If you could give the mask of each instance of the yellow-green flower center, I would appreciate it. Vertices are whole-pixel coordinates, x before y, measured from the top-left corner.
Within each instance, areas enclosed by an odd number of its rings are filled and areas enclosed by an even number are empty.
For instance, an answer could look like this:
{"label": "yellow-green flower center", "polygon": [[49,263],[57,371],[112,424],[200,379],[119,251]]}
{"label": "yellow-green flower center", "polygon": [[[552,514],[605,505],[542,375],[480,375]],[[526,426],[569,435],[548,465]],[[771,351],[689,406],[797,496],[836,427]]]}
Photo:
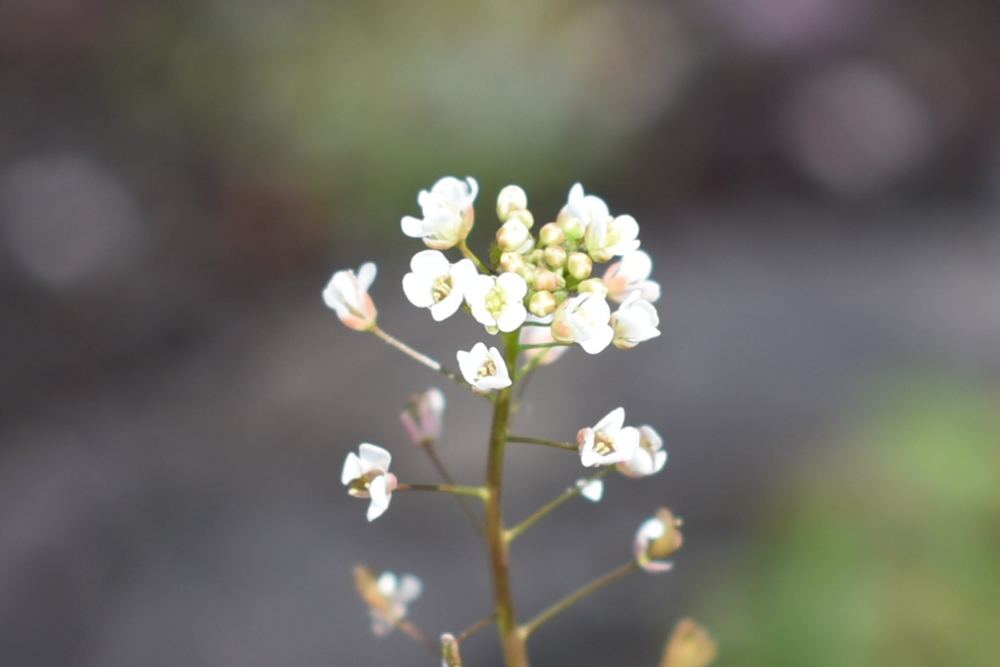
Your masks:
{"label": "yellow-green flower center", "polygon": [[450,274],[445,274],[435,278],[432,287],[431,293],[435,303],[438,303],[445,299],[450,293],[453,287],[452,279]]}

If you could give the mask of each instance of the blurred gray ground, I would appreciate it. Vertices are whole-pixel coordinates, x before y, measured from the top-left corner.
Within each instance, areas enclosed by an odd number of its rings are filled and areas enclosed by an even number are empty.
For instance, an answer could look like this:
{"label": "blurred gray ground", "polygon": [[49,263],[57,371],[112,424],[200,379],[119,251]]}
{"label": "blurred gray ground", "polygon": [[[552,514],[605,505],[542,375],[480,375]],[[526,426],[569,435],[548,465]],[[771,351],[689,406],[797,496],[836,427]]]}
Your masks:
{"label": "blurred gray ground", "polygon": [[[231,304],[225,318],[195,341],[62,389],[7,416],[0,435],[0,642],[9,665],[101,665],[436,664],[398,635],[379,642],[369,638],[364,608],[351,589],[350,567],[357,562],[422,576],[427,594],[412,607],[413,620],[430,632],[458,631],[487,612],[484,552],[450,498],[397,494],[387,514],[368,526],[363,503],[344,494],[337,478],[344,455],[364,440],[392,449],[394,470],[403,480],[430,481],[433,471],[408,442],[396,416],[410,394],[440,380],[370,337],[346,330],[319,300],[323,279],[316,275]],[[795,467],[825,429],[862,401],[867,382],[891,370],[944,368],[995,379],[1000,361],[994,349],[1000,333],[1000,215],[987,205],[857,213],[793,207],[639,214],[640,221],[671,215],[674,231],[645,239],[662,285],[662,337],[628,352],[614,350],[592,358],[576,349],[533,381],[517,432],[563,439],[622,404],[631,423],[654,423],[666,438],[671,460],[660,477],[636,481],[612,478],[600,505],[578,502],[536,527],[513,551],[517,594],[525,614],[628,557],[632,532],[647,514],[664,503],[686,518],[688,540],[675,572],[655,578],[640,575],[600,594],[541,631],[533,647],[541,664],[613,664],[621,652],[649,665],[670,625],[725,563],[768,483]],[[469,317],[439,325],[404,301],[398,287],[407,258],[385,256],[373,291],[384,327],[442,360],[485,336]],[[576,458],[561,452],[514,447],[509,460],[509,516],[516,520],[583,474]],[[442,453],[460,479],[475,480],[483,469],[485,403],[445,385],[449,402]],[[495,640],[490,632],[469,643],[469,664],[491,664]]]}

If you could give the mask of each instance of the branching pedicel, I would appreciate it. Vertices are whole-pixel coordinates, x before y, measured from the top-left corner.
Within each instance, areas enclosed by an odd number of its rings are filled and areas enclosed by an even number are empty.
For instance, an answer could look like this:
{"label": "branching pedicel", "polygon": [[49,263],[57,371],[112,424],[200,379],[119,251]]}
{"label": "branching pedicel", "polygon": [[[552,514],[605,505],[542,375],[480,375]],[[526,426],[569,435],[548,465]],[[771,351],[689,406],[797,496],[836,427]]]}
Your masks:
{"label": "branching pedicel", "polygon": [[[447,319],[463,307],[493,336],[500,336],[500,346],[478,342],[470,351],[457,350],[458,374],[384,332],[377,324],[377,311],[368,292],[376,276],[376,265],[367,262],[357,271],[338,271],[323,292],[325,302],[350,329],[371,332],[420,363],[468,388],[493,404],[485,480],[481,486],[458,486],[435,451],[445,404],[443,392],[433,388],[414,398],[401,417],[412,441],[426,453],[445,483],[439,484],[399,483],[390,471],[391,453],[367,442],[345,460],[341,479],[351,495],[370,499],[367,517],[370,522],[387,510],[394,491],[433,491],[456,495],[488,544],[495,603],[493,612],[458,636],[446,632],[437,643],[427,638],[406,617],[407,605],[421,593],[420,580],[412,575],[377,574],[359,565],[354,574],[358,591],[369,607],[376,635],[398,628],[442,656],[444,667],[461,666],[460,644],[474,632],[495,623],[499,631],[507,667],[528,667],[527,640],[538,627],[590,593],[633,571],[662,572],[672,568],[668,558],[681,547],[680,521],[664,508],[640,525],[633,546],[634,556],[620,568],[600,577],[523,623],[515,610],[508,567],[510,543],[554,509],[579,494],[596,503],[603,494],[603,478],[615,469],[630,478],[657,474],[668,461],[660,435],[650,425],[626,426],[624,408],[615,408],[593,426],[580,429],[575,444],[510,434],[511,422],[518,409],[520,383],[541,366],[554,362],[569,346],[578,345],[589,354],[598,354],[611,344],[627,350],[660,334],[654,302],[660,297],[660,286],[649,278],[653,262],[639,247],[638,223],[629,215],[612,216],[605,202],[574,184],[556,221],[544,225],[533,235],[534,220],[523,189],[511,184],[498,195],[497,213],[501,223],[487,263],[474,254],[465,243],[473,224],[478,182],[446,177],[418,195],[423,218],[403,217],[401,225],[406,236],[423,239],[428,248],[415,254],[402,284],[405,295],[416,307],[427,308],[435,322]],[[504,454],[510,442],[546,446],[577,452],[583,466],[598,469],[514,527],[505,524],[502,501]],[[662,667],[700,667],[714,660],[715,644],[701,628],[687,620],[678,625],[661,662]],[[591,276],[594,264],[617,259],[600,278]],[[443,251],[455,248],[464,257],[452,263]],[[474,498],[482,502],[486,514],[477,511]],[[609,300],[619,305],[612,314]]]}

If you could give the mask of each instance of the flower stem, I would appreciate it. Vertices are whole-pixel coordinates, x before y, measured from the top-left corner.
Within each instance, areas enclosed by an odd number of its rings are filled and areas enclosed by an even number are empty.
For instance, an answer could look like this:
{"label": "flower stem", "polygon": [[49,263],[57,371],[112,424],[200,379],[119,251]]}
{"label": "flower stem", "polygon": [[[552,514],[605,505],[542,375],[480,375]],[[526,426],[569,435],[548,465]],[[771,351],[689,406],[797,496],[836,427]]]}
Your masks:
{"label": "flower stem", "polygon": [[550,607],[520,628],[519,633],[525,640],[540,626],[588,595],[635,570],[640,566],[636,560],[630,560],[628,563],[584,586]]}
{"label": "flower stem", "polygon": [[[579,495],[584,485],[579,484],[569,488],[562,494],[538,510],[533,514],[516,526],[506,531],[505,538],[510,543],[542,518],[575,496]],[[603,478],[613,470],[613,467],[608,467],[595,474],[585,480],[586,483]]]}
{"label": "flower stem", "polygon": [[579,447],[570,443],[546,439],[520,436],[509,436],[507,439],[508,442],[513,443],[532,444],[546,446],[575,452],[579,451]]}
{"label": "flower stem", "polygon": [[496,613],[480,620],[456,637],[456,641],[459,645],[477,632],[495,622],[496,618]]}
{"label": "flower stem", "polygon": [[[520,631],[514,606],[509,574],[509,554],[502,509],[502,488],[504,456],[508,432],[513,385],[500,391],[495,401],[488,456],[487,477],[488,498],[487,503],[487,544],[490,558],[496,607],[496,621],[502,644],[507,667],[529,667],[525,637]],[[519,353],[517,332],[504,334],[507,367],[514,367]]]}
{"label": "flower stem", "polygon": [[465,241],[458,242],[457,246],[464,256],[472,261],[480,271],[487,275],[492,275],[492,271],[469,249]]}
{"label": "flower stem", "polygon": [[447,493],[465,496],[474,496],[486,501],[489,495],[487,489],[483,487],[474,487],[443,484],[416,484],[400,483],[395,487],[394,491],[429,491]]}
{"label": "flower stem", "polygon": [[439,646],[416,628],[411,622],[405,619],[400,619],[397,623],[398,628],[416,641],[435,654],[439,654],[440,650]]}
{"label": "flower stem", "polygon": [[[443,480],[449,485],[454,485],[454,480],[441,460],[438,456],[433,441],[421,447],[422,448]],[[465,496],[461,495],[456,497],[460,503],[479,533],[485,537],[485,527],[480,517],[472,507]]]}
{"label": "flower stem", "polygon": [[469,386],[462,377],[444,367],[437,361],[415,350],[384,331],[376,325],[370,329],[374,334],[393,347],[414,359],[418,362],[435,371],[465,386]]}

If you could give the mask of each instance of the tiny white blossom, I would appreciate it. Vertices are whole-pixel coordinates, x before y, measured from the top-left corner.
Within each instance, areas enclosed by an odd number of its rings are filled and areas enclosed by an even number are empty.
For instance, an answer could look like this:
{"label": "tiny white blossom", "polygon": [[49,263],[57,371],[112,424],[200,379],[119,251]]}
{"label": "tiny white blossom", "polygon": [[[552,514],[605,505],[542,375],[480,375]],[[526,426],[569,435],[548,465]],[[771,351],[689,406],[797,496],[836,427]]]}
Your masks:
{"label": "tiny white blossom", "polygon": [[576,485],[580,490],[580,495],[589,500],[596,503],[600,501],[603,495],[604,485],[603,480],[599,479],[593,479],[589,480],[583,479],[578,479]]}
{"label": "tiny white blossom", "polygon": [[413,574],[404,574],[400,577],[388,571],[381,574],[377,581],[377,590],[387,604],[383,607],[369,606],[369,612],[371,617],[373,634],[380,637],[385,635],[398,625],[399,621],[404,619],[408,610],[408,605],[420,596],[422,592],[422,581]]}
{"label": "tiny white blossom", "polygon": [[361,331],[373,328],[378,314],[368,291],[378,273],[375,263],[367,262],[359,268],[357,275],[351,270],[342,270],[334,274],[323,292],[323,299],[327,306],[335,311],[342,322],[350,328]]}
{"label": "tiny white blossom", "polygon": [[608,290],[608,298],[620,303],[626,299],[631,292],[639,291],[641,298],[651,303],[655,302],[660,298],[661,290],[659,283],[648,279],[652,271],[652,260],[648,254],[641,250],[635,250],[622,256],[621,260],[609,266],[602,279]]}
{"label": "tiny white blossom", "polygon": [[355,497],[371,499],[367,515],[368,522],[379,516],[388,508],[392,492],[397,483],[395,476],[387,471],[391,462],[391,454],[381,447],[368,443],[362,443],[359,448],[359,454],[349,453],[345,461],[342,473],[342,483],[349,487],[348,492]]}
{"label": "tiny white blossom", "polygon": [[516,330],[526,320],[527,310],[522,302],[528,290],[527,284],[523,277],[515,273],[507,272],[497,277],[476,274],[466,289],[466,300],[471,309],[473,317],[493,334],[498,330],[506,333]]}
{"label": "tiny white blossom", "polygon": [[610,260],[613,256],[624,255],[637,249],[641,243],[638,239],[639,225],[631,215],[623,215],[613,218],[606,218],[602,220],[596,220],[586,227],[584,241],[588,254],[596,261],[601,262]]}
{"label": "tiny white blossom", "polygon": [[[553,339],[550,326],[523,326],[520,333],[520,344],[525,345],[535,345],[552,343],[557,342]],[[569,349],[565,344],[546,348],[535,348],[523,350],[526,358],[530,360],[540,356],[539,365],[547,365],[553,363]],[[539,318],[530,318],[537,322]]]}
{"label": "tiny white blossom", "polygon": [[660,509],[655,516],[643,522],[636,533],[633,544],[633,550],[638,563],[645,570],[652,573],[664,572],[673,568],[673,562],[664,559],[679,549],[683,541],[679,528],[681,522],[667,509]]}
{"label": "tiny white blossom", "polygon": [[582,184],[576,183],[570,188],[567,203],[559,214],[561,218],[573,217],[579,220],[585,230],[592,222],[608,220],[611,216],[607,205],[600,197],[585,194]]}
{"label": "tiny white blossom", "polygon": [[613,343],[617,347],[624,349],[631,349],[641,342],[649,340],[660,335],[658,328],[659,320],[655,306],[640,298],[640,292],[632,292],[625,301],[611,317],[611,325],[614,331]]}
{"label": "tiny white blossom", "polygon": [[630,460],[639,446],[640,436],[638,429],[631,427],[623,427],[625,414],[623,408],[619,407],[608,414],[593,427],[584,428],[578,432],[577,439],[582,465],[589,467],[612,464]]}
{"label": "tiny white blossom", "polygon": [[658,472],[665,466],[668,456],[667,452],[663,449],[663,440],[657,431],[648,425],[643,425],[638,428],[640,435],[639,446],[630,459],[617,464],[618,470],[627,476],[636,478],[651,475]]}
{"label": "tiny white blossom", "polygon": [[445,407],[445,397],[442,391],[436,388],[430,388],[423,393],[413,396],[406,410],[401,413],[400,418],[413,443],[419,446],[426,446],[432,444],[439,438],[442,427],[442,418]]}
{"label": "tiny white blossom", "polygon": [[602,351],[611,343],[615,333],[610,324],[610,308],[603,296],[589,291],[565,300],[555,311],[551,331],[552,335],[556,341],[564,343],[579,343],[588,354],[596,354]]}
{"label": "tiny white blossom", "polygon": [[422,210],[423,220],[408,215],[401,220],[402,231],[408,236],[415,238],[423,238],[428,247],[439,250],[444,250],[452,247],[465,240],[474,223],[474,214],[473,203],[478,193],[478,184],[474,178],[468,177],[465,182],[450,176],[438,180],[430,191],[423,190],[419,193],[418,202]]}
{"label": "tiny white blossom", "polygon": [[497,213],[498,217],[502,222],[506,222],[510,218],[512,213],[527,209],[527,196],[524,190],[520,186],[514,185],[508,185],[502,189],[498,195],[497,202]]}
{"label": "tiny white blossom", "polygon": [[477,271],[471,260],[463,259],[452,265],[441,251],[429,249],[416,253],[410,263],[412,272],[405,275],[402,282],[404,292],[410,302],[417,307],[429,308],[434,321],[442,321],[456,312],[461,305],[467,288],[477,276]]}
{"label": "tiny white blossom", "polygon": [[469,351],[458,351],[456,355],[461,372],[465,380],[471,385],[476,393],[484,394],[490,391],[507,387],[512,384],[506,364],[496,347],[490,347],[487,351],[486,344],[479,342]]}

